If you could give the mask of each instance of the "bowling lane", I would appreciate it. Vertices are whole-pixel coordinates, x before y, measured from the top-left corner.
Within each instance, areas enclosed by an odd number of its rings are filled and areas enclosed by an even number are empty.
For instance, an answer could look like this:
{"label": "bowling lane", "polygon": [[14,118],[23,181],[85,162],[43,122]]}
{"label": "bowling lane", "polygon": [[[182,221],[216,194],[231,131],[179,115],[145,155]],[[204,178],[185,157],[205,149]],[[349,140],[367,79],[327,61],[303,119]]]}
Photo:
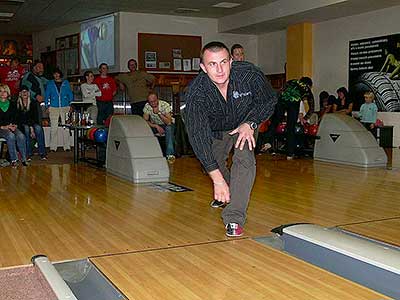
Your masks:
{"label": "bowling lane", "polygon": [[172,300],[183,299],[187,300],[194,299],[253,299],[286,299],[306,300],[315,299],[344,299],[348,300],[375,299],[390,299],[373,291],[354,283],[252,240],[244,239],[240,240],[219,242],[200,245],[150,251],[96,258],[91,261],[130,299],[157,299]]}
{"label": "bowling lane", "polygon": [[340,228],[351,232],[365,236],[370,238],[388,243],[400,247],[400,218],[392,218],[394,219],[381,220],[362,223],[350,225],[340,226]]}

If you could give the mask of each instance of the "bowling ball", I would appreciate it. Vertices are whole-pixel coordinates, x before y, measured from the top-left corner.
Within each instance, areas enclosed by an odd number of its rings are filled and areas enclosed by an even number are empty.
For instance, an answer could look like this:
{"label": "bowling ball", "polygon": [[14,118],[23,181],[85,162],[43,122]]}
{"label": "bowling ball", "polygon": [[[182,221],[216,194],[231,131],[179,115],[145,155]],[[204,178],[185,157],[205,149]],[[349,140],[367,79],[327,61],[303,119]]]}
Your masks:
{"label": "bowling ball", "polygon": [[384,125],[382,120],[378,119],[377,118],[375,125],[377,127],[383,127]]}
{"label": "bowling ball", "polygon": [[43,119],[42,122],[42,126],[44,127],[48,127],[49,125],[49,120],[47,119]]}
{"label": "bowling ball", "polygon": [[309,134],[309,135],[314,136],[316,136],[318,132],[318,125],[316,124],[312,124],[314,125],[310,125],[308,130]]}
{"label": "bowling ball", "polygon": [[307,135],[309,134],[309,126],[311,126],[307,123],[306,123],[303,125],[304,129],[304,134]]}
{"label": "bowling ball", "polygon": [[298,135],[303,135],[304,133],[304,127],[299,123],[298,122],[295,126],[295,134]]}
{"label": "bowling ball", "polygon": [[93,128],[91,128],[87,130],[86,133],[86,138],[89,139],[90,137],[90,133]]}
{"label": "bowling ball", "polygon": [[89,139],[91,140],[95,140],[95,134],[98,128],[94,127],[95,128],[91,128],[89,131]]}
{"label": "bowling ball", "polygon": [[267,131],[270,124],[271,123],[270,120],[265,120],[267,121],[262,122],[259,127],[259,132],[262,133]]}
{"label": "bowling ball", "polygon": [[105,129],[97,129],[94,135],[95,139],[96,142],[100,142],[105,143],[107,140],[108,133],[107,132]]}
{"label": "bowling ball", "polygon": [[283,122],[279,124],[278,125],[275,130],[277,134],[284,134],[286,131],[286,124],[287,123]]}

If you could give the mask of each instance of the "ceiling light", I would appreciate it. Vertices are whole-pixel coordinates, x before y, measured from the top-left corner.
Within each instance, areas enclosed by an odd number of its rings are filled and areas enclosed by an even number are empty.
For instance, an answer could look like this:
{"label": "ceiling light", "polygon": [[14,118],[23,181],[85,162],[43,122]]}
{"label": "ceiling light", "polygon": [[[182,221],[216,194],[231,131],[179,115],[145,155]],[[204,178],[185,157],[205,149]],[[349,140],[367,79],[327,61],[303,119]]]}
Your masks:
{"label": "ceiling light", "polygon": [[212,5],[213,7],[222,8],[233,8],[241,5],[241,3],[224,2],[219,2],[221,3],[218,3],[214,5]]}
{"label": "ceiling light", "polygon": [[194,8],[189,8],[182,7],[175,9],[175,12],[178,13],[183,13],[198,12],[200,11],[200,9]]}
{"label": "ceiling light", "polygon": [[14,13],[10,12],[0,12],[0,18],[12,18],[14,15]]}

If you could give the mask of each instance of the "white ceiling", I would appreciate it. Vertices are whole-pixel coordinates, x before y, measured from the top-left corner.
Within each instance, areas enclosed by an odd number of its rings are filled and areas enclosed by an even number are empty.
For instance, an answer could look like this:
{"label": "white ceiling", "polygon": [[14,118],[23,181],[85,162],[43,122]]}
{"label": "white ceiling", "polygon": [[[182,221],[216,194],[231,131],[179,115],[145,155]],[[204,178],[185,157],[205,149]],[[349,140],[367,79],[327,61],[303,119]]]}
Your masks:
{"label": "white ceiling", "polygon": [[[316,22],[339,17],[352,15],[400,4],[400,0],[349,0],[337,1],[338,5],[333,5],[327,0],[208,0],[24,0],[0,0],[0,14],[6,12],[14,12],[15,14],[9,22],[0,17],[0,34],[28,34],[46,29],[80,21],[99,16],[119,11],[175,15],[197,17],[220,18],[220,30],[226,32],[254,34],[283,29],[292,24],[307,21]],[[266,14],[271,15],[268,8],[280,9],[280,4],[286,8],[291,6],[295,7],[304,4],[320,4],[318,9],[299,12],[294,9],[292,15],[289,10],[284,16],[253,19],[253,16]],[[242,3],[239,7],[228,9],[211,7],[220,2],[233,2]],[[193,8],[200,10],[196,12],[178,12],[177,8]],[[224,23],[229,24],[225,30]],[[237,22],[237,26],[230,25]]]}

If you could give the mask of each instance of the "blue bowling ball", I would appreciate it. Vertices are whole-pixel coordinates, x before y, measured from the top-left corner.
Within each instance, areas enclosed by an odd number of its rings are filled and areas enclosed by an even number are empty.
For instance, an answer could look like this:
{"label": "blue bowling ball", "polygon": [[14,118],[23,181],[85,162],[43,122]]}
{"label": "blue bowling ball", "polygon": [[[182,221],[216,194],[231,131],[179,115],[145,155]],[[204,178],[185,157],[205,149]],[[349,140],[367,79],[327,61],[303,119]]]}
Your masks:
{"label": "blue bowling ball", "polygon": [[94,138],[95,136],[95,141],[98,142],[103,142],[103,143],[107,142],[107,137],[108,135],[107,130],[103,129],[98,129],[95,133]]}

